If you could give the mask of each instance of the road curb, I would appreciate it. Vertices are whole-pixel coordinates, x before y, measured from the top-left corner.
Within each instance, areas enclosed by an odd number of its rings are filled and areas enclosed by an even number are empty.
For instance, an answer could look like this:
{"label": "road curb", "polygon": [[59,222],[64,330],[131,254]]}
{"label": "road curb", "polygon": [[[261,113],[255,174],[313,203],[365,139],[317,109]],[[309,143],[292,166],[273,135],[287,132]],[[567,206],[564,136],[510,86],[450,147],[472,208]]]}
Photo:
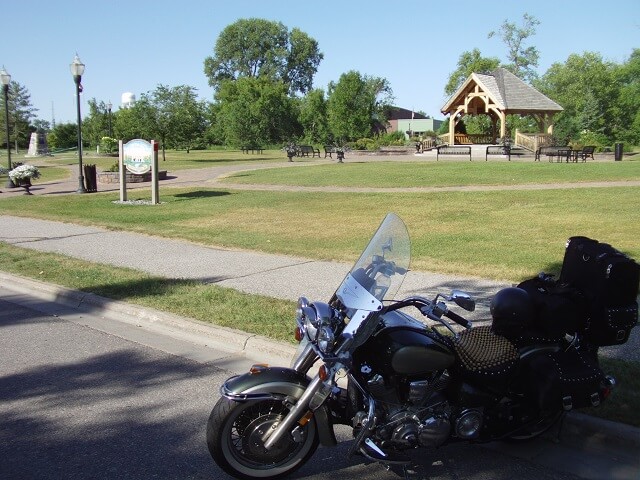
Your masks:
{"label": "road curb", "polygon": [[80,291],[0,271],[0,284],[4,284],[11,290],[24,294],[34,296],[40,299],[61,304],[79,311],[89,311],[107,316],[113,320],[179,337],[194,344],[217,349],[231,354],[240,355],[257,362],[265,362],[265,358],[274,364],[288,365],[296,350],[296,346],[261,336],[226,327],[216,326],[195,319],[187,318],[151,308],[111,299],[94,294]]}
{"label": "road curb", "polygon": [[[80,311],[87,310],[109,314],[115,320],[133,325],[160,330],[169,335],[176,335],[195,344],[220,349],[229,353],[240,354],[251,360],[280,365],[288,365],[296,350],[296,346],[225,327],[213,326],[197,320],[183,317],[165,312],[112,299],[0,271],[0,284],[13,291],[33,296],[51,302],[60,303]],[[569,412],[564,421],[560,439],[575,445],[582,445],[587,441],[598,444],[609,449],[619,447],[627,451],[640,451],[640,428],[576,412]]]}

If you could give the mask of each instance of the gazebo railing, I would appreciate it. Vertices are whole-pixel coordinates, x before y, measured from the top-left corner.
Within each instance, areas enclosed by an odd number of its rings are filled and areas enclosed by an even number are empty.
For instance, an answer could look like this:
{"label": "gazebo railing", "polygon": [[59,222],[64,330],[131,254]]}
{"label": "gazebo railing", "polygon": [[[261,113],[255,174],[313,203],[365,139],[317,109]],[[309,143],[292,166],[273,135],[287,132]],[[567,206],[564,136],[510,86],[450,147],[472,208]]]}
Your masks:
{"label": "gazebo railing", "polygon": [[526,149],[532,152],[536,152],[540,147],[551,145],[552,141],[552,135],[548,134],[539,133],[533,134],[528,134],[522,133],[516,130],[515,137],[515,145]]}

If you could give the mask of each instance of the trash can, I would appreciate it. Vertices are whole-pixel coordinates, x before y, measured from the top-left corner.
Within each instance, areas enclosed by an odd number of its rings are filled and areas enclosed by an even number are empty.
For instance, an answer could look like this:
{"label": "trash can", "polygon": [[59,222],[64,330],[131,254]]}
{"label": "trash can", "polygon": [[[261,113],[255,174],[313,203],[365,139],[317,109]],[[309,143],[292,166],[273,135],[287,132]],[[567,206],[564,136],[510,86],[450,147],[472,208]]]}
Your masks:
{"label": "trash can", "polygon": [[621,161],[623,156],[623,143],[616,143],[614,147],[614,157],[615,161]]}
{"label": "trash can", "polygon": [[96,164],[88,164],[83,166],[85,183],[85,190],[88,192],[97,192],[97,181]]}

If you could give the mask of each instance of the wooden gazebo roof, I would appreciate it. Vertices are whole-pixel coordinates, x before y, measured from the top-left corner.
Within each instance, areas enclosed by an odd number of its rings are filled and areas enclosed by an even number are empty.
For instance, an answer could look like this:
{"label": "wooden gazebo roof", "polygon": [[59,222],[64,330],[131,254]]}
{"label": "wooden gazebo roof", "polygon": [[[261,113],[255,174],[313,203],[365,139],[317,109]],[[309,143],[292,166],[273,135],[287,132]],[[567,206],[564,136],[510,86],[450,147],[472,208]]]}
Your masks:
{"label": "wooden gazebo roof", "polygon": [[505,114],[555,113],[564,110],[561,106],[538,91],[504,68],[499,68],[488,74],[472,73],[464,83],[441,109],[442,113],[447,114],[454,112],[468,101],[468,95],[476,93],[484,93],[492,104]]}
{"label": "wooden gazebo roof", "polygon": [[441,109],[442,114],[450,115],[450,140],[453,144],[455,124],[465,115],[476,115],[485,114],[490,116],[495,124],[499,120],[501,124],[500,136],[504,138],[506,127],[506,115],[516,114],[523,115],[531,115],[535,117],[543,130],[545,123],[549,123],[549,134],[552,130],[551,120],[554,114],[564,110],[561,106],[538,91],[504,68],[498,68],[490,73],[472,73],[462,85]]}

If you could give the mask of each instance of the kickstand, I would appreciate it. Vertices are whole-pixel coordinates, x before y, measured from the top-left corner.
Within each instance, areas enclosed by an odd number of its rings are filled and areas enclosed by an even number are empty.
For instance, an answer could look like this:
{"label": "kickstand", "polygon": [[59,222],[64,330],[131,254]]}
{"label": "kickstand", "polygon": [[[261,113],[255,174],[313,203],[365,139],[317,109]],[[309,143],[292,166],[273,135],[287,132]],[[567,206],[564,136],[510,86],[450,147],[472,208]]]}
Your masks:
{"label": "kickstand", "polygon": [[561,415],[561,416],[557,425],[558,425],[556,435],[553,439],[552,442],[556,444],[562,443],[561,442],[561,435],[564,423],[567,413],[565,410]]}

